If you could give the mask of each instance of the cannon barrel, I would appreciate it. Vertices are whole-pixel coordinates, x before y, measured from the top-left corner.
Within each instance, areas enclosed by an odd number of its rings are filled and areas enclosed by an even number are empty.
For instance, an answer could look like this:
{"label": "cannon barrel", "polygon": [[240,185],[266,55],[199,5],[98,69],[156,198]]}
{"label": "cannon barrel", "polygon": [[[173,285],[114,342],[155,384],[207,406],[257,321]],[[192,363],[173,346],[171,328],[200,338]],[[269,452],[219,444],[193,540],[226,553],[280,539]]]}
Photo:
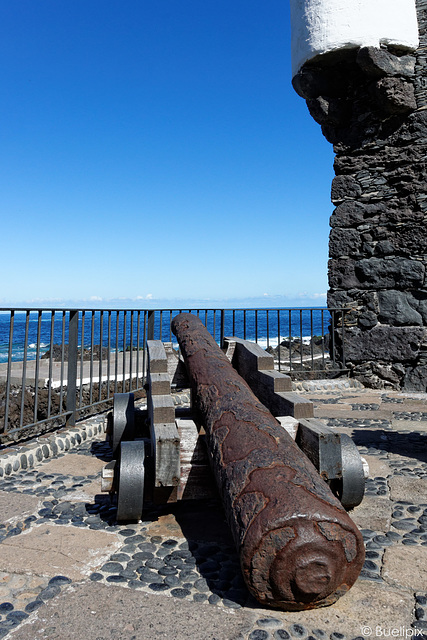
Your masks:
{"label": "cannon barrel", "polygon": [[173,319],[172,328],[180,346],[192,387],[193,408],[196,419],[206,431],[208,452],[227,518],[238,550],[243,575],[249,590],[260,603],[287,610],[303,610],[332,604],[352,586],[359,574],[364,561],[364,548],[362,535],[312,464],[268,410],[259,401],[233,367],[197,316],[189,313],[181,313]]}

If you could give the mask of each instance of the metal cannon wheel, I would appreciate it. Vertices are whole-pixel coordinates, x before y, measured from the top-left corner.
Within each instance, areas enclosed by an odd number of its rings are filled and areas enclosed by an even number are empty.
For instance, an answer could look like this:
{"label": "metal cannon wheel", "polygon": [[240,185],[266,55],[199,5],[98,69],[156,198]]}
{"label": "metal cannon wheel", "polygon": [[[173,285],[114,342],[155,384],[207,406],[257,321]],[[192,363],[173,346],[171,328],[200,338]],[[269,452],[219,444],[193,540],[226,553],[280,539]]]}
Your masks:
{"label": "metal cannon wheel", "polygon": [[356,446],[351,438],[346,434],[340,434],[341,442],[342,474],[342,479],[336,483],[334,482],[333,490],[346,510],[352,509],[361,503],[365,492],[365,478],[362,460]]}
{"label": "metal cannon wheel", "polygon": [[115,393],[113,400],[113,412],[112,419],[108,427],[109,441],[113,451],[113,457],[117,457],[119,450],[119,446],[122,441],[130,441],[134,439],[135,423],[134,393]]}
{"label": "metal cannon wheel", "polygon": [[119,474],[118,478],[117,521],[135,521],[141,518],[143,509],[144,489],[144,474],[145,445],[143,440],[137,440],[135,441],[123,441],[120,446]]}

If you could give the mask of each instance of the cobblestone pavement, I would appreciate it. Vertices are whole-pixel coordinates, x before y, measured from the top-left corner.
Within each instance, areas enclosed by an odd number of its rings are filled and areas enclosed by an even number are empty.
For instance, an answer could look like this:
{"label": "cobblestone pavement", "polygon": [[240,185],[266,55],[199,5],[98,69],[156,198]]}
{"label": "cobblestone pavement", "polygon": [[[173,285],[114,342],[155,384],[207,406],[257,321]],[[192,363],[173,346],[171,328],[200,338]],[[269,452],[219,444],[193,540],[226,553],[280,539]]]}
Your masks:
{"label": "cobblestone pavement", "polygon": [[[289,613],[261,608],[247,592],[240,573],[239,562],[218,500],[184,501],[176,504],[152,506],[145,511],[143,520],[133,525],[116,525],[116,509],[108,495],[100,494],[100,472],[111,453],[103,432],[104,415],[92,418],[70,433],[62,433],[64,448],[50,440],[49,457],[43,457],[43,445],[26,446],[26,461],[13,465],[17,451],[0,452],[0,639],[23,640],[42,638],[69,640],[83,637],[96,640],[161,638],[215,640],[291,640],[346,640],[375,637],[427,637],[427,394],[405,394],[317,384],[302,393],[314,402],[316,415],[332,427],[351,436],[370,465],[364,502],[351,513],[366,542],[366,561],[359,579],[348,594],[331,607],[307,612]],[[42,454],[33,453],[40,446]]]}

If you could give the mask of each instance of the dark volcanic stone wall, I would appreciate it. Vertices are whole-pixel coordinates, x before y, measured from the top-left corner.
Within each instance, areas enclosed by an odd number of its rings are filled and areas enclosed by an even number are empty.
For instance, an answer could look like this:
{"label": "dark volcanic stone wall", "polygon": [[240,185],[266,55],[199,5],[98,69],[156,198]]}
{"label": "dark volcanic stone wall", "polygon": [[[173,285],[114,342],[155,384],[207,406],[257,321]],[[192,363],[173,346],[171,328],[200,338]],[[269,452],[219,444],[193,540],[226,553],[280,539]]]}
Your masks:
{"label": "dark volcanic stone wall", "polygon": [[335,146],[335,176],[332,186],[332,200],[336,208],[331,217],[328,307],[348,307],[345,319],[347,340],[345,350],[346,362],[352,373],[365,384],[378,388],[391,387],[414,391],[427,391],[427,181],[426,164],[427,140],[427,0],[417,0],[420,46],[415,55],[395,49],[362,48],[326,54],[308,62],[293,80],[294,87],[306,100],[311,116],[321,124],[324,135]]}

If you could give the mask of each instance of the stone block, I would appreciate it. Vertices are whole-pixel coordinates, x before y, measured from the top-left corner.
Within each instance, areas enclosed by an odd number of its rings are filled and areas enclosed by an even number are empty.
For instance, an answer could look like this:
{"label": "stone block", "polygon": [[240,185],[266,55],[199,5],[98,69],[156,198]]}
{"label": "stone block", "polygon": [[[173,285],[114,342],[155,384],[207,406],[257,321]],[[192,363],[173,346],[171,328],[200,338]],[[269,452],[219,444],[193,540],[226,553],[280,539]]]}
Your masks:
{"label": "stone block", "polygon": [[343,257],[340,259],[330,259],[328,262],[328,271],[329,285],[331,289],[356,289],[361,288],[361,284],[355,272],[356,263],[355,260]]}
{"label": "stone block", "polygon": [[354,363],[372,360],[380,360],[384,362],[411,362],[417,357],[419,350],[424,338],[424,329],[420,328],[398,327],[391,327],[379,325],[368,331],[362,331],[356,327],[351,327],[346,330],[346,356],[347,360]]}
{"label": "stone block", "polygon": [[359,232],[354,229],[341,229],[333,228],[331,231],[329,241],[329,254],[331,258],[337,258],[345,256],[358,256],[361,248],[361,237]]}
{"label": "stone block", "polygon": [[421,314],[416,311],[414,307],[415,300],[411,293],[407,292],[391,290],[378,291],[378,298],[380,310],[379,317],[380,322],[396,326],[411,325],[419,326],[423,324],[423,320]]}
{"label": "stone block", "polygon": [[362,225],[365,221],[371,223],[377,223],[379,219],[380,215],[387,215],[387,210],[384,203],[367,204],[349,200],[338,205],[331,216],[330,223],[331,227],[352,227]]}
{"label": "stone block", "polygon": [[[401,257],[397,257],[390,259],[372,257],[374,258],[363,259],[358,261],[355,266],[355,274],[361,288],[387,289],[390,288],[409,289],[422,287],[424,283],[425,267],[422,262]],[[348,289],[351,285],[344,287]]]}
{"label": "stone block", "polygon": [[368,75],[372,77],[399,76],[412,77],[415,72],[415,56],[411,55],[397,56],[384,49],[379,49],[375,47],[361,47],[357,53],[356,61],[360,68]]}
{"label": "stone block", "polygon": [[371,86],[371,95],[374,99],[377,105],[387,114],[402,114],[410,112],[417,108],[413,83],[400,78],[392,77],[384,77]]}
{"label": "stone block", "polygon": [[427,392],[427,364],[421,364],[414,367],[410,367],[406,370],[403,382],[403,389],[406,391]]}
{"label": "stone block", "polygon": [[348,199],[357,199],[361,194],[361,188],[356,179],[352,176],[346,175],[339,175],[334,178],[332,182],[331,197],[332,202],[335,204]]}

